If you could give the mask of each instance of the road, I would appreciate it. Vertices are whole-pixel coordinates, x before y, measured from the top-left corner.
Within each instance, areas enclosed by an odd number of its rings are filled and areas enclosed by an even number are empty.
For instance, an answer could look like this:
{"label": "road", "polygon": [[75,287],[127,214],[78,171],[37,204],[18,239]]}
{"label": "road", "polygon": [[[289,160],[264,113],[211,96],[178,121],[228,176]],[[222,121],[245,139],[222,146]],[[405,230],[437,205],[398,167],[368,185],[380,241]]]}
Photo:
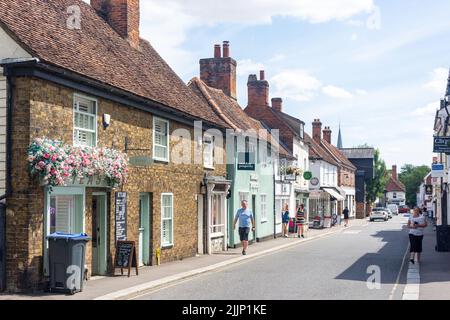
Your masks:
{"label": "road", "polygon": [[[241,300],[290,300],[315,299],[326,300],[330,299],[375,300],[401,299],[404,285],[407,263],[402,262],[409,244],[405,225],[408,219],[403,216],[398,216],[387,222],[374,222],[358,227],[351,227],[342,232],[268,255],[248,260],[242,263],[193,278],[146,294],[136,298],[140,300]],[[367,281],[369,277],[368,270],[380,270],[380,285],[378,289],[372,281],[369,287]],[[379,273],[375,272],[374,280]],[[251,246],[248,253],[251,254]]]}

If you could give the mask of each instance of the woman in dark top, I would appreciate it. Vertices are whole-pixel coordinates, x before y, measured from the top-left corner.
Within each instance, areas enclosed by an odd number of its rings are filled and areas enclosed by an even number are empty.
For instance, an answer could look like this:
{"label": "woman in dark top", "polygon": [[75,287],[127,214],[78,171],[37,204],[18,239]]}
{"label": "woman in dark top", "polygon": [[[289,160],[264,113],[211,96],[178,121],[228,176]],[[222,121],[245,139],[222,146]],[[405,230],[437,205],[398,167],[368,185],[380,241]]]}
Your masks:
{"label": "woman in dark top", "polygon": [[303,238],[304,238],[303,227],[306,221],[305,217],[306,213],[303,204],[301,204],[298,209],[297,211],[296,218],[296,225],[298,234],[298,238],[302,237]]}
{"label": "woman in dark top", "polygon": [[290,218],[289,217],[289,208],[288,204],[285,204],[284,209],[284,210],[282,213],[283,236],[287,238],[288,236],[288,227]]}

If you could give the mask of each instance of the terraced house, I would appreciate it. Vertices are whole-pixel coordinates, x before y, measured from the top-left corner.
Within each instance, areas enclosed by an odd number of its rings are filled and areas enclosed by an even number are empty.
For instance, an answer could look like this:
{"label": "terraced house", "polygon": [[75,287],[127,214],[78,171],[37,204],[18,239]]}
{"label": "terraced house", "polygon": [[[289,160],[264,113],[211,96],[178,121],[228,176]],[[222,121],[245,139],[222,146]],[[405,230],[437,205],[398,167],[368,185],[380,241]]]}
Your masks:
{"label": "terraced house", "polygon": [[201,98],[210,105],[211,109],[216,111],[220,116],[233,130],[231,134],[227,134],[227,176],[231,183],[231,187],[228,208],[228,246],[233,247],[240,245],[239,237],[237,230],[233,230],[233,222],[235,213],[241,206],[241,201],[246,199],[255,216],[256,230],[251,236],[251,241],[260,241],[274,237],[276,218],[274,211],[274,161],[280,156],[289,156],[288,151],[278,144],[278,139],[270,134],[266,127],[259,121],[248,116],[236,101],[236,73],[237,63],[230,55],[230,47],[226,40],[222,46],[214,45],[214,57],[200,60],[200,78],[191,79],[190,86],[197,94]]}
{"label": "terraced house", "polygon": [[[226,166],[217,155],[225,155],[225,146],[213,142],[204,132],[213,128],[216,135],[224,134],[229,125],[220,117],[177,76],[148,42],[139,37],[139,0],[93,0],[91,6],[80,0],[28,0],[24,6],[21,1],[3,0],[0,4],[0,58],[3,71],[0,83],[6,83],[6,95],[0,98],[1,114],[7,114],[7,128],[1,127],[1,135],[6,137],[6,150],[0,150],[6,162],[7,173],[5,186],[6,212],[6,285],[9,291],[37,289],[44,285],[49,272],[46,235],[55,232],[86,233],[94,238],[87,245],[87,270],[90,275],[108,275],[112,273],[117,239],[136,240],[140,265],[154,264],[159,252],[162,263],[206,252],[212,246],[217,250],[226,249],[226,238],[212,243],[210,228],[218,228],[224,223],[208,219],[217,208],[227,211],[226,195],[230,184],[226,179]],[[117,213],[126,210],[126,223],[116,224]],[[194,121],[202,121],[202,129],[195,130]]]}

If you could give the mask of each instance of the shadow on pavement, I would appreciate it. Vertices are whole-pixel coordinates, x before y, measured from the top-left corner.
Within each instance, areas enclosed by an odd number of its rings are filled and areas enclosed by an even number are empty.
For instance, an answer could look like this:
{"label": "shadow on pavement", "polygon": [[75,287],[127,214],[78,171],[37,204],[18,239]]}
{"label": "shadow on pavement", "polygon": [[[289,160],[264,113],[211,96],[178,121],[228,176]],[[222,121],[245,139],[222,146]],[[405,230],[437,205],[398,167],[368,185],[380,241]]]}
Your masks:
{"label": "shadow on pavement", "polygon": [[[381,275],[381,284],[395,284],[397,280],[398,275],[409,240],[406,226],[402,226],[402,230],[380,231],[370,236],[377,238],[381,238],[381,240],[384,244],[378,252],[368,253],[360,257],[356,262],[337,277],[334,279],[367,282],[368,278],[374,272],[368,267],[375,266],[380,267]],[[399,284],[402,284],[406,282],[401,276]],[[400,245],[401,250],[398,249]]]}

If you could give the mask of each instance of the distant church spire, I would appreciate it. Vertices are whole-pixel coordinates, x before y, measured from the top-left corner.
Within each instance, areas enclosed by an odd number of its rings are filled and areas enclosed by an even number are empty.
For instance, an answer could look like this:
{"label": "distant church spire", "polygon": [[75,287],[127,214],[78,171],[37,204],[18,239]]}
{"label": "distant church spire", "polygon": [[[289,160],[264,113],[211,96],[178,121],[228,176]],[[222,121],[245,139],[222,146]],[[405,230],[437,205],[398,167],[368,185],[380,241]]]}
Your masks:
{"label": "distant church spire", "polygon": [[343,149],[342,135],[341,132],[341,126],[339,123],[339,132],[338,137],[337,148],[339,149]]}
{"label": "distant church spire", "polygon": [[446,93],[445,95],[446,97],[450,96],[450,71],[449,74],[447,85]]}

